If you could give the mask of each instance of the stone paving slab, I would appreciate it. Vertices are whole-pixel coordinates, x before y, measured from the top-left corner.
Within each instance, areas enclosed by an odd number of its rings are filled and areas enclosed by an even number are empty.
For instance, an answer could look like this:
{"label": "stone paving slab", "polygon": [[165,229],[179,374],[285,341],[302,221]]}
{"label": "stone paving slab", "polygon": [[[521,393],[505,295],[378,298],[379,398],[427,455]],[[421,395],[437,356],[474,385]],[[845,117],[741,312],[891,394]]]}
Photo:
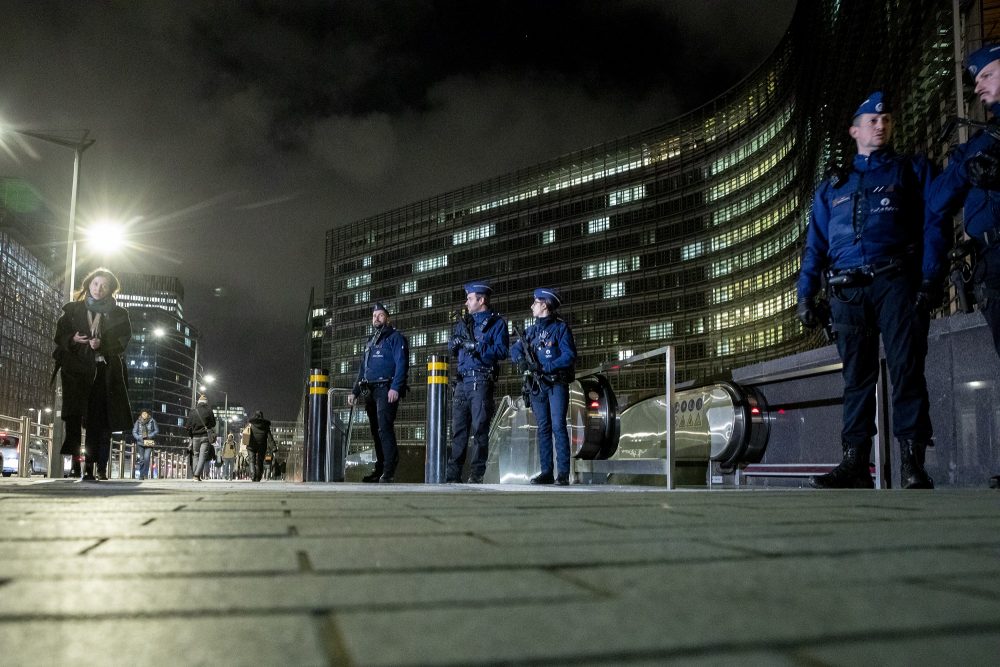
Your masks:
{"label": "stone paving slab", "polygon": [[272,665],[645,664],[724,665],[995,664],[1000,642],[1000,494],[989,490],[903,491],[669,491],[653,488],[572,486],[567,489],[455,485],[322,485],[170,481],[99,483],[13,479],[0,481],[0,663],[5,665],[92,664]]}

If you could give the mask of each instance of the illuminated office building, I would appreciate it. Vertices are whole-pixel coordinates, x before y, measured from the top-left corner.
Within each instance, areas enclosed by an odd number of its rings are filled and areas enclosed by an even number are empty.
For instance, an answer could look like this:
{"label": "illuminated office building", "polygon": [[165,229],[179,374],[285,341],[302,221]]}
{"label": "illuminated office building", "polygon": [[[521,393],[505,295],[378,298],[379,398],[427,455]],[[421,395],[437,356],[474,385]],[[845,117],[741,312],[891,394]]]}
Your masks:
{"label": "illuminated office building", "polygon": [[33,188],[21,179],[0,178],[0,414],[15,417],[29,415],[28,409],[37,410],[53,406],[54,393],[49,381],[55,364],[51,355],[54,348],[53,338],[62,300],[56,270],[60,259],[53,251],[53,231],[48,214]]}
{"label": "illuminated office building", "polygon": [[[951,4],[925,0],[811,0],[799,4],[787,33],[770,57],[742,82],[696,110],[647,131],[608,142],[328,230],[324,300],[328,321],[322,356],[334,387],[351,386],[370,327],[371,302],[385,302],[411,343],[411,395],[401,406],[397,425],[402,443],[419,443],[423,437],[426,356],[447,353],[453,312],[465,301],[461,284],[478,277],[494,279],[494,307],[521,325],[528,325],[531,289],[542,285],[560,287],[579,350],[578,369],[589,369],[669,344],[675,348],[678,380],[718,375],[732,368],[817,346],[818,338],[804,332],[795,315],[797,275],[812,194],[829,160],[846,161],[855,151],[847,132],[854,107],[874,89],[885,89],[897,102],[897,149],[941,153],[933,139],[955,107]],[[614,380],[620,396],[663,390],[662,366],[648,365],[624,370]],[[505,371],[498,394],[518,394],[519,378]]]}
{"label": "illuminated office building", "polygon": [[181,319],[184,317],[183,310],[184,290],[179,278],[172,276],[135,273],[118,273],[118,277],[122,288],[116,299],[118,305],[127,308],[131,307],[146,308],[161,308]]}
{"label": "illuminated office building", "polygon": [[[192,382],[202,383],[203,363],[197,354],[199,333],[182,318],[184,293],[181,281],[172,276],[123,273],[118,275],[123,287],[116,300],[128,311],[134,336],[126,350],[126,364],[130,381],[130,401],[136,414],[143,409],[149,410],[158,423],[164,444],[181,445],[186,443],[187,435],[183,427],[187,413],[192,403]],[[157,336],[152,332],[163,329],[164,336]]]}

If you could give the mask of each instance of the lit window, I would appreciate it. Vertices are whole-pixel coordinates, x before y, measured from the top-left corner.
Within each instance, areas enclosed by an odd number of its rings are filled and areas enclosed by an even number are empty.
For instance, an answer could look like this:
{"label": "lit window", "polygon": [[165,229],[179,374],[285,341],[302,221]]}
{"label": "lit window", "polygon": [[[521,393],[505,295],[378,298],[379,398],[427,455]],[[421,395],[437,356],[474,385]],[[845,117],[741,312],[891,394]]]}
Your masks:
{"label": "lit window", "polygon": [[495,224],[492,223],[468,230],[464,230],[453,234],[453,245],[458,245],[473,241],[491,237],[495,235]]}
{"label": "lit window", "polygon": [[340,374],[347,374],[349,371],[349,362],[343,361],[341,362],[340,363]]}
{"label": "lit window", "polygon": [[582,275],[583,279],[588,279],[614,275],[631,271],[635,271],[640,269],[640,259],[637,255],[636,257],[615,259],[593,264],[585,265],[582,269]]}
{"label": "lit window", "polygon": [[371,274],[362,274],[364,275],[357,276],[350,278],[346,281],[346,287],[349,289],[357,288],[363,285],[371,284]]}
{"label": "lit window", "polygon": [[696,258],[704,253],[705,245],[704,241],[699,241],[683,247],[681,250],[681,259],[682,261]]}
{"label": "lit window", "polygon": [[603,299],[610,299],[620,297],[625,295],[625,282],[615,282],[613,283],[605,283],[603,290]]}
{"label": "lit window", "polygon": [[614,192],[609,195],[609,206],[615,206],[631,202],[645,197],[645,184],[634,187]]}
{"label": "lit window", "polygon": [[414,281],[407,281],[403,283],[400,288],[400,292],[403,294],[414,293],[417,289],[417,281],[413,280]]}
{"label": "lit window", "polygon": [[635,355],[634,350],[626,349],[628,350],[619,350],[618,355],[618,360],[623,361]]}
{"label": "lit window", "polygon": [[362,262],[362,266],[365,267],[370,267],[372,264],[372,258],[371,256],[367,256],[363,258]]}
{"label": "lit window", "polygon": [[434,338],[434,342],[438,344],[446,343],[450,341],[450,332],[447,330],[440,330],[435,333]]}
{"label": "lit window", "polygon": [[428,295],[424,297],[423,296],[422,305],[423,308],[428,308],[433,307],[433,295]]}
{"label": "lit window", "polygon": [[415,333],[410,338],[410,347],[421,347],[426,345],[426,333]]}
{"label": "lit window", "polygon": [[592,234],[602,232],[608,230],[610,227],[610,218],[608,217],[601,218],[588,221],[587,226],[587,233]]}
{"label": "lit window", "polygon": [[354,304],[366,303],[371,300],[370,291],[365,291],[354,294]]}
{"label": "lit window", "polygon": [[542,244],[549,244],[555,242],[555,230],[550,230],[542,231]]}
{"label": "lit window", "polygon": [[448,264],[448,255],[443,255],[416,261],[414,267],[414,271],[419,272],[424,272],[439,268],[446,267]]}
{"label": "lit window", "polygon": [[671,337],[673,334],[673,322],[666,322],[664,323],[658,323],[649,325],[649,339],[662,339]]}

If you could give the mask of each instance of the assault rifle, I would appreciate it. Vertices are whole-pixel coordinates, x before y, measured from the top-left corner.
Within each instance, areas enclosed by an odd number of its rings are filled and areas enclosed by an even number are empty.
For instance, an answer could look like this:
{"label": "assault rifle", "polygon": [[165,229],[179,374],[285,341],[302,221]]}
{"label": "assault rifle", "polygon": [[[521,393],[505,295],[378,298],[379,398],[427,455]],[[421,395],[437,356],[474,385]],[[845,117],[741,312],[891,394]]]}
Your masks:
{"label": "assault rifle", "polygon": [[537,376],[542,376],[541,367],[534,350],[524,336],[516,324],[511,322],[513,332],[522,345],[524,353],[524,359],[520,362],[523,379],[521,391],[521,395],[525,405],[529,405],[530,397],[533,388],[538,381]]}
{"label": "assault rifle", "polygon": [[455,335],[452,339],[450,349],[454,356],[458,355],[459,350],[463,349],[471,350],[468,344],[472,342],[472,349],[474,349],[475,339],[472,316],[467,313],[460,311],[455,314],[455,324],[462,323],[464,330],[461,335]]}

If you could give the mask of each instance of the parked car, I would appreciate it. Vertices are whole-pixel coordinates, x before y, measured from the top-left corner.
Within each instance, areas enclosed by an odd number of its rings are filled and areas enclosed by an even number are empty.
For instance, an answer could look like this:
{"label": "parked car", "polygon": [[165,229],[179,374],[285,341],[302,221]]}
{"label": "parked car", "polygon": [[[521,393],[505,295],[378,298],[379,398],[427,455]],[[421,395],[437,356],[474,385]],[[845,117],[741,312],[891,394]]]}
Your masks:
{"label": "parked car", "polygon": [[[7,477],[17,474],[19,459],[18,448],[20,441],[20,434],[0,433],[0,466],[2,466],[2,476]],[[32,438],[28,444],[28,462],[29,474],[37,474],[46,475],[48,470],[48,461],[47,444],[45,440],[38,438]]]}

